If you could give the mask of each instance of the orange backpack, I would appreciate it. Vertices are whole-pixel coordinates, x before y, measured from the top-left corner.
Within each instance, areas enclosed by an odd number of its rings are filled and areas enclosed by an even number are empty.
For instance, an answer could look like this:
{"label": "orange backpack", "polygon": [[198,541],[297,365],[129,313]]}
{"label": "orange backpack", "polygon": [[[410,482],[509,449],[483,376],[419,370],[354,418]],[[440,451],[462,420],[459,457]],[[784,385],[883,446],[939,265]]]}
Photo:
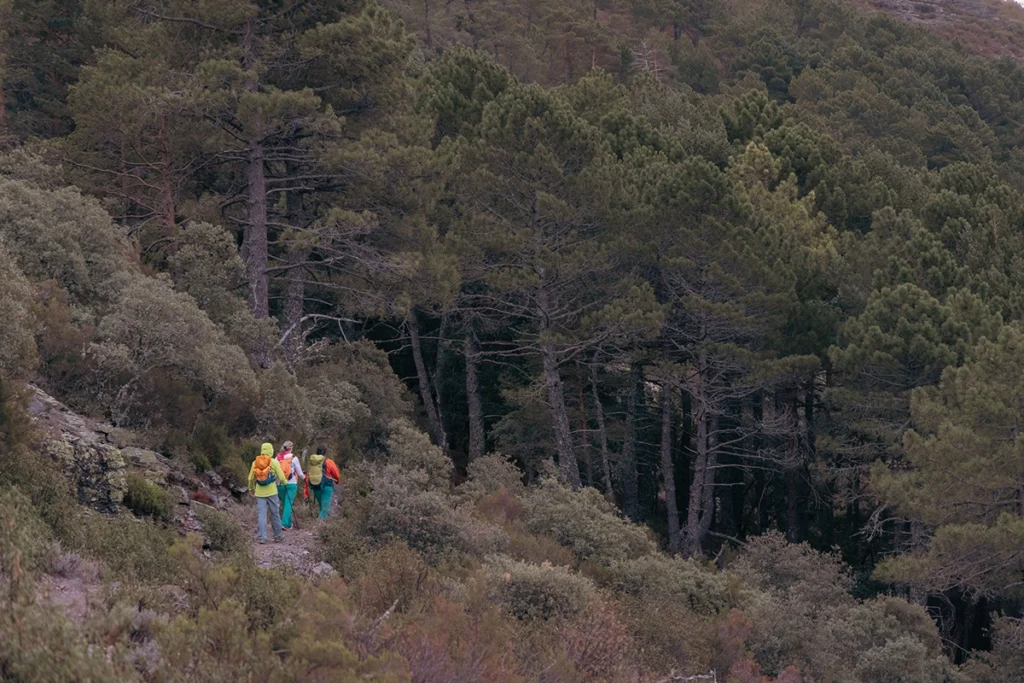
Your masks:
{"label": "orange backpack", "polygon": [[293,458],[286,457],[282,454],[278,454],[278,458],[285,480],[283,483],[287,483],[291,479],[292,463]]}
{"label": "orange backpack", "polygon": [[264,455],[258,455],[254,462],[254,477],[257,484],[262,486],[266,486],[275,483],[275,477],[272,466],[272,460],[270,456]]}

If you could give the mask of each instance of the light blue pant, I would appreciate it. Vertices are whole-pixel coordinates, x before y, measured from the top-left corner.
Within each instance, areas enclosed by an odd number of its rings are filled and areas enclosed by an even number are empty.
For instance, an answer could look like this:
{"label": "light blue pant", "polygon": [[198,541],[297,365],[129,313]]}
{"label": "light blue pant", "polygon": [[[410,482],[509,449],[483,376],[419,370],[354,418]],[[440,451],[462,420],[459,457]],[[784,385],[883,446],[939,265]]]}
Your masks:
{"label": "light blue pant", "polygon": [[314,491],[314,495],[320,508],[319,513],[319,519],[327,519],[329,513],[334,486],[324,485]]}
{"label": "light blue pant", "polygon": [[258,540],[263,541],[267,541],[267,526],[266,517],[269,510],[274,539],[280,541],[283,537],[280,513],[279,497],[275,496],[257,497],[258,533]]}

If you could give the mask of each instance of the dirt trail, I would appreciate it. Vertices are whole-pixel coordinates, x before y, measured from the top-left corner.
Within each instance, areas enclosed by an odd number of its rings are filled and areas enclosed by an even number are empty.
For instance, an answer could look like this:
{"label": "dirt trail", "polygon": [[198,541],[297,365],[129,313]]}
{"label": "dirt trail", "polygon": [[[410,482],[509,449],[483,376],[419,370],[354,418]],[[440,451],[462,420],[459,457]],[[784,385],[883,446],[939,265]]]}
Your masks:
{"label": "dirt trail", "polygon": [[252,542],[253,555],[258,566],[266,568],[277,567],[293,570],[304,576],[314,577],[330,575],[333,571],[330,566],[319,560],[317,551],[318,545],[317,535],[320,527],[319,521],[309,516],[301,504],[297,506],[296,528],[284,531],[284,540],[277,544],[270,539],[264,544],[257,543],[256,530],[257,525],[255,504],[234,507],[234,513],[238,518]]}

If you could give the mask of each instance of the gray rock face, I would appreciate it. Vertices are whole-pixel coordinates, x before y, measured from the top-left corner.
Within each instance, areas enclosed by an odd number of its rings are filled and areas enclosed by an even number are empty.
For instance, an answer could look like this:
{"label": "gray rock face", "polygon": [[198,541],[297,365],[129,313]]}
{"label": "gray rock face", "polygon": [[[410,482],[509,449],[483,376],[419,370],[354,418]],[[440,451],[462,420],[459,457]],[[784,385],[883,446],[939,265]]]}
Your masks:
{"label": "gray rock face", "polygon": [[128,472],[137,473],[169,492],[179,506],[178,522],[188,531],[191,522],[189,512],[192,500],[206,500],[219,509],[226,509],[234,498],[244,497],[248,489],[232,484],[216,472],[208,471],[201,476],[191,476],[183,470],[181,465],[159,453],[136,446],[137,436],[128,431],[74,413],[71,409],[37,388],[32,387],[29,411],[34,421],[50,437],[42,443],[44,452],[55,461],[55,465],[75,486],[79,502],[105,513],[117,512],[127,493]]}
{"label": "gray rock face", "polygon": [[43,445],[45,452],[56,461],[61,470],[76,486],[79,502],[104,512],[114,512],[123,501],[127,488],[126,464],[121,451],[108,444],[92,442],[86,439],[76,439],[71,435],[65,434],[60,437],[46,441]]}
{"label": "gray rock face", "polygon": [[335,572],[332,566],[325,562],[319,562],[310,569],[310,576],[317,578],[327,578],[333,576]]}

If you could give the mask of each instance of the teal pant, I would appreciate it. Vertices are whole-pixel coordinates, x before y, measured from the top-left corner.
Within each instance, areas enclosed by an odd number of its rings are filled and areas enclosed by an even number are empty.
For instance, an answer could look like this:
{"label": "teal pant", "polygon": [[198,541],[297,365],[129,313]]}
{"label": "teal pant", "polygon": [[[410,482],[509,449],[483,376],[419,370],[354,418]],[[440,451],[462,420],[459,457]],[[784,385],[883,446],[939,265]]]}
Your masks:
{"label": "teal pant", "polygon": [[322,486],[313,490],[314,496],[319,506],[319,519],[327,519],[333,493],[333,486]]}
{"label": "teal pant", "polygon": [[293,505],[297,495],[298,483],[290,483],[282,485],[278,484],[280,498],[282,507],[281,514],[281,523],[284,528],[292,528],[292,523]]}

